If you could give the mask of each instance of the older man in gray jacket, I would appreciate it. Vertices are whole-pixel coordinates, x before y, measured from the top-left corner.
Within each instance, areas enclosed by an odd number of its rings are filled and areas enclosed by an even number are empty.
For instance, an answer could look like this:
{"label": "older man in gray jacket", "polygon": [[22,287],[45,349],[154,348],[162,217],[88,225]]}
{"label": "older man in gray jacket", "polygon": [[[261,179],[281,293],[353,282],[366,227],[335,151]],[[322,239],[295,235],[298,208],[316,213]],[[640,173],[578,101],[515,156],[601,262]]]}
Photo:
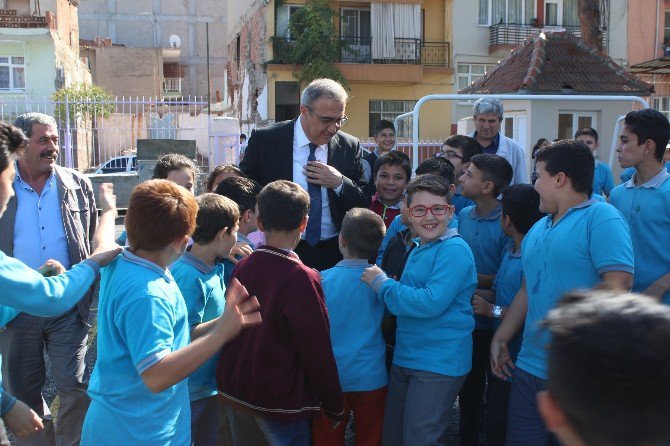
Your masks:
{"label": "older man in gray jacket", "polygon": [[[17,162],[16,177],[13,186],[16,196],[9,201],[6,212],[0,220],[0,250],[36,269],[50,259],[55,259],[68,269],[90,255],[92,238],[97,224],[97,213],[92,186],[88,178],[76,171],[55,165],[59,152],[57,124],[52,117],[39,113],[28,113],[18,117],[13,124],[22,129],[29,139],[25,152]],[[88,292],[72,310],[58,317],[39,317],[22,313],[9,323],[0,340],[3,359],[2,372],[8,390],[45,419],[45,429],[38,434],[16,441],[17,445],[79,445],[82,425],[89,402],[84,379],[86,346],[89,326],[88,317],[92,294]],[[50,412],[41,395],[45,379],[44,348],[49,357],[60,400],[57,427],[50,422]]]}
{"label": "older man in gray jacket", "polygon": [[511,184],[528,183],[528,173],[526,167],[526,154],[523,148],[514,140],[506,137],[500,133],[504,110],[502,103],[498,99],[490,98],[481,98],[474,103],[473,112],[476,131],[470,135],[473,138],[480,144],[484,153],[496,154],[506,159],[512,166],[514,173]]}

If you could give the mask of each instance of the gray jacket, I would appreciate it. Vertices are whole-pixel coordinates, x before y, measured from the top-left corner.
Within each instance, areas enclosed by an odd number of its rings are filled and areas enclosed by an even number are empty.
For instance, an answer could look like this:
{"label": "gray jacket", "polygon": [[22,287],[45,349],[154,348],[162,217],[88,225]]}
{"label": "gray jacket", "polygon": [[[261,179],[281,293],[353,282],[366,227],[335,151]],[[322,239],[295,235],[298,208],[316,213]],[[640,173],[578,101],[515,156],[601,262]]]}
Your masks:
{"label": "gray jacket", "polygon": [[[71,264],[75,265],[90,255],[93,235],[97,226],[97,210],[92,186],[90,180],[84,175],[72,169],[55,166],[55,173],[57,180],[58,197],[61,202],[61,213],[69,250]],[[10,199],[5,212],[0,221],[0,248],[7,256],[13,256],[14,244],[13,234],[15,225],[17,206],[17,200],[15,196]],[[93,287],[76,305],[83,322],[87,322],[93,294]]]}

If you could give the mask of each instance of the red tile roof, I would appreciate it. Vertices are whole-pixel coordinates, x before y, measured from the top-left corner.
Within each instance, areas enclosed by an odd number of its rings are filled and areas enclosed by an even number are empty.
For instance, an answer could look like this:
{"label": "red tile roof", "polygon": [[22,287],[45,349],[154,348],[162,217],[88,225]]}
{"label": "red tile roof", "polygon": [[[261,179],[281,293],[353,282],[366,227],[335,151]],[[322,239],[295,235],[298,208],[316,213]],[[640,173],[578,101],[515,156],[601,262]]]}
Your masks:
{"label": "red tile roof", "polygon": [[601,55],[578,38],[566,32],[539,32],[530,37],[483,77],[458,92],[462,94],[473,93],[485,94],[508,93],[550,94],[613,94],[647,96],[654,90],[652,85],[642,81],[635,76],[627,72],[608,57]]}

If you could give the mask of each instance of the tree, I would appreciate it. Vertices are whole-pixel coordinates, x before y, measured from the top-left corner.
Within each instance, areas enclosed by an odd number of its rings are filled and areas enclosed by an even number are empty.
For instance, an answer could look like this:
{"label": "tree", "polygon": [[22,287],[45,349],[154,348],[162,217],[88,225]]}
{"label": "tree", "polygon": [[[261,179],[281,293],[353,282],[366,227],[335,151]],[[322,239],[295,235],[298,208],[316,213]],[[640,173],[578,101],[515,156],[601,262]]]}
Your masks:
{"label": "tree", "polygon": [[99,117],[107,117],[116,111],[114,100],[111,94],[101,87],[93,85],[81,83],[76,83],[68,87],[62,88],[53,93],[51,98],[55,103],[55,119],[64,121],[67,118],[70,122],[74,122],[77,118],[85,119]]}
{"label": "tree", "polygon": [[578,0],[579,16],[582,40],[589,46],[597,50],[598,52],[603,53],[603,32],[600,26],[600,0]]}

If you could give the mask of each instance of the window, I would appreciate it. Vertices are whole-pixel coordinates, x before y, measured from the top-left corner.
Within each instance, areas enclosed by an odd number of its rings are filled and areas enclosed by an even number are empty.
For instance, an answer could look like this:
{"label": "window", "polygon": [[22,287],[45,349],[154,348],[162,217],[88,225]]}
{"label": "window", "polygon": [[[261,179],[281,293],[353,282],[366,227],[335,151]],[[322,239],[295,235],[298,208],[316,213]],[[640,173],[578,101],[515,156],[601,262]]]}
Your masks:
{"label": "window", "polygon": [[666,10],[665,13],[664,35],[664,44],[667,44],[666,45],[670,43],[670,10]]}
{"label": "window", "polygon": [[533,18],[537,17],[535,9],[535,0],[479,0],[478,15],[478,24],[484,26],[489,26],[500,23],[507,24],[530,24]]}
{"label": "window", "polygon": [[340,33],[341,39],[345,45],[342,49],[341,58],[341,62],[355,62],[366,63],[371,60],[371,9],[342,8],[340,11]]}
{"label": "window", "polygon": [[278,9],[276,18],[277,22],[276,31],[276,36],[280,37],[284,37],[290,40],[291,39],[290,32],[290,19],[294,13],[298,11],[298,10],[305,5],[282,5],[284,6]]}
{"label": "window", "polygon": [[457,72],[457,83],[458,91],[468,86],[485,75],[491,69],[495,68],[496,64],[460,64],[459,62]]}
{"label": "window", "polygon": [[[387,120],[393,122],[398,115],[412,111],[416,103],[414,100],[369,100],[369,136],[374,136],[374,129],[377,123],[381,120]],[[399,128],[396,129],[396,135],[399,137],[412,137],[412,123],[411,119],[404,119],[399,124]]]}
{"label": "window", "polygon": [[559,139],[573,139],[575,132],[579,129],[586,127],[596,128],[596,112],[559,112],[558,119],[558,131],[557,135]]}
{"label": "window", "polygon": [[24,57],[14,56],[0,56],[0,91],[25,90],[25,64]]}
{"label": "window", "polygon": [[652,99],[652,107],[657,110],[664,114],[664,115],[670,119],[670,97],[656,97]]}

